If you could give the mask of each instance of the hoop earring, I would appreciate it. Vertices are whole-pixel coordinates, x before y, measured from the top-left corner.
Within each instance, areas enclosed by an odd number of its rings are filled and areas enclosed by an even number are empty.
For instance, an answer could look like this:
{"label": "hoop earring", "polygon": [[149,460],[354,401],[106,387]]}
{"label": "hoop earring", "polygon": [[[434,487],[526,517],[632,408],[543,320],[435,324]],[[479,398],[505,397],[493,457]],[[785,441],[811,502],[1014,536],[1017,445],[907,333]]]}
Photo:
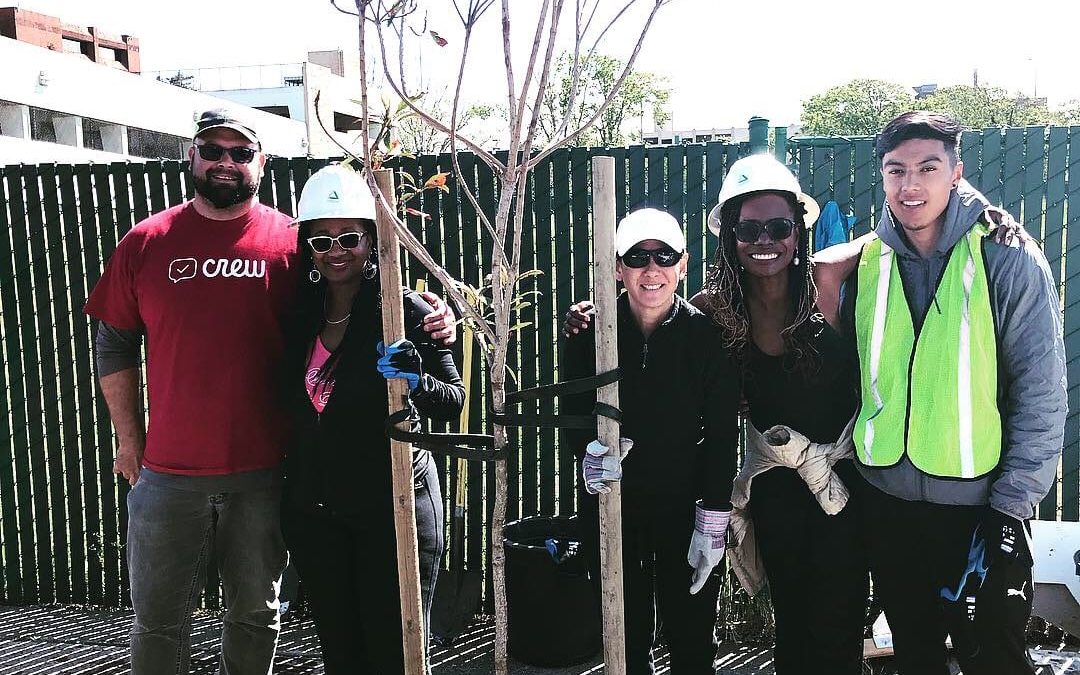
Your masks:
{"label": "hoop earring", "polygon": [[317,284],[321,280],[322,276],[318,269],[313,267],[308,275],[309,281],[313,284]]}
{"label": "hoop earring", "polygon": [[371,280],[375,278],[378,272],[378,269],[376,264],[370,260],[365,264],[362,275],[365,280]]}

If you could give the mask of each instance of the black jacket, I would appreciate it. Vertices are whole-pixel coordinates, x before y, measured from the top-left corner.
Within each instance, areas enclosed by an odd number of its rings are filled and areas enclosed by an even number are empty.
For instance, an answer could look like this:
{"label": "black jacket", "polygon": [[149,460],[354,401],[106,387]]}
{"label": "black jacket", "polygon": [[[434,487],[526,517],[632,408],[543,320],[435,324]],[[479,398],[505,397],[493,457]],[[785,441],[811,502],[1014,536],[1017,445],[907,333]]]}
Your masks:
{"label": "black jacket", "polygon": [[[390,443],[383,429],[388,412],[387,384],[376,368],[377,356],[376,345],[381,339],[381,316],[377,310],[357,315],[355,306],[349,331],[363,331],[355,343],[363,347],[342,354],[336,366],[334,387],[323,412],[318,414],[308,397],[304,381],[310,338],[302,349],[294,349],[293,375],[289,389],[289,404],[293,425],[293,437],[285,457],[286,498],[293,507],[305,510],[321,510],[343,516],[371,515],[373,511],[392,512],[392,491]],[[464,389],[450,350],[436,346],[421,327],[422,318],[432,310],[416,293],[405,291],[403,308],[406,337],[416,345],[423,361],[424,378],[411,399],[420,415],[430,419],[449,420],[458,417],[463,404]],[[414,475],[426,466],[429,455],[427,451],[414,448]],[[417,419],[413,428],[420,429]]]}
{"label": "black jacket", "polygon": [[[671,315],[645,340],[631,312],[626,294],[618,300],[618,361],[622,376],[619,385],[619,406],[622,411],[621,436],[632,439],[635,444],[623,464],[622,486],[624,498],[690,502],[702,498],[707,508],[728,508],[736,466],[738,427],[739,378],[728,351],[724,348],[719,332],[708,317],[677,295]],[[594,333],[590,329],[566,340],[559,370],[563,381],[595,374]],[[565,430],[562,441],[580,460],[588,443],[596,437],[596,430]],[[559,411],[574,414],[589,414],[595,401],[595,393],[564,397]]]}

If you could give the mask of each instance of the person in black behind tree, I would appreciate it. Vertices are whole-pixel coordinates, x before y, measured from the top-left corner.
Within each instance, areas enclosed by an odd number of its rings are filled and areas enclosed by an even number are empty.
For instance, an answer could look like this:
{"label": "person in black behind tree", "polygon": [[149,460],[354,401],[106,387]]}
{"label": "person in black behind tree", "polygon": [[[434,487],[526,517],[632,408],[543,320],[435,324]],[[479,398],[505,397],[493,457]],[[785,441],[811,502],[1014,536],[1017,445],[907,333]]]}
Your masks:
{"label": "person in black behind tree", "polygon": [[[449,350],[438,347],[420,326],[430,309],[418,295],[404,290],[405,339],[385,348],[381,342],[380,290],[376,272],[375,201],[360,173],[336,164],[315,173],[306,184],[298,204],[299,242],[310,276],[301,283],[295,326],[292,398],[294,440],[287,453],[282,528],[312,609],[327,673],[401,673],[404,669],[389,442],[383,430],[388,408],[386,378],[406,378],[412,402],[421,415],[435,419],[456,419],[462,407],[465,391]],[[414,449],[413,466],[422,604],[426,629],[443,548],[443,506],[435,462],[426,450]]]}

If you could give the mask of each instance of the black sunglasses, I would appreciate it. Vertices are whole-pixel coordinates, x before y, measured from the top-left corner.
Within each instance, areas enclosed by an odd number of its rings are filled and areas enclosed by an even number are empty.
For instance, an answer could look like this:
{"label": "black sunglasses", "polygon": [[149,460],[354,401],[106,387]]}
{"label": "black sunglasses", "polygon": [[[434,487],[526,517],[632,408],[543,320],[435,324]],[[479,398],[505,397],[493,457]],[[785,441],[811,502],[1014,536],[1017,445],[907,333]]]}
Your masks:
{"label": "black sunglasses", "polygon": [[744,243],[755,243],[759,239],[762,232],[767,232],[771,241],[778,241],[788,238],[791,234],[795,226],[795,222],[787,218],[777,217],[763,222],[755,220],[744,220],[737,222],[734,226],[734,232],[737,240]]}
{"label": "black sunglasses", "polygon": [[659,249],[654,249],[632,248],[621,256],[621,260],[626,267],[637,269],[646,267],[649,263],[650,258],[655,261],[658,266],[665,267],[670,267],[675,265],[682,259],[682,253],[676,251],[669,247],[664,247]]}
{"label": "black sunglasses", "polygon": [[329,253],[335,241],[343,250],[349,250],[357,248],[365,234],[364,232],[346,232],[334,237],[327,235],[319,235],[310,237],[306,240],[311,249],[315,252],[320,254]]}
{"label": "black sunglasses", "polygon": [[195,146],[198,153],[201,158],[208,161],[219,161],[227,152],[232,161],[239,164],[246,164],[252,161],[257,151],[251,147],[239,146],[226,148],[216,144],[208,143],[204,144],[196,144]]}

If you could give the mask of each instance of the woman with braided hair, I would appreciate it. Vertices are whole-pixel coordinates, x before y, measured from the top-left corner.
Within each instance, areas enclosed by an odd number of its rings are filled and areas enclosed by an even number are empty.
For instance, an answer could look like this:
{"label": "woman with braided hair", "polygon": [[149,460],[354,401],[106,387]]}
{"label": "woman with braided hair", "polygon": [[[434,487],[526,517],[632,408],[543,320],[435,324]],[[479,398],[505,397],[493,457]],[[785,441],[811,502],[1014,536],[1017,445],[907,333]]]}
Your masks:
{"label": "woman with braided hair", "polygon": [[815,201],[801,192],[797,181],[788,169],[769,155],[754,155],[732,164],[709,220],[710,230],[721,238],[714,265],[703,290],[693,301],[710,313],[740,365],[744,397],[749,406],[746,455],[733,495],[733,529],[737,539],[728,556],[745,590],[754,594],[765,582],[755,563],[754,539],[770,590],[776,625],[775,657],[777,673],[861,674],[862,641],[868,591],[868,573],[858,536],[858,504],[848,497],[845,484],[852,485],[858,477],[851,458],[851,421],[857,406],[857,366],[854,343],[842,331],[837,302],[832,312],[821,311],[807,233],[820,211]]}

